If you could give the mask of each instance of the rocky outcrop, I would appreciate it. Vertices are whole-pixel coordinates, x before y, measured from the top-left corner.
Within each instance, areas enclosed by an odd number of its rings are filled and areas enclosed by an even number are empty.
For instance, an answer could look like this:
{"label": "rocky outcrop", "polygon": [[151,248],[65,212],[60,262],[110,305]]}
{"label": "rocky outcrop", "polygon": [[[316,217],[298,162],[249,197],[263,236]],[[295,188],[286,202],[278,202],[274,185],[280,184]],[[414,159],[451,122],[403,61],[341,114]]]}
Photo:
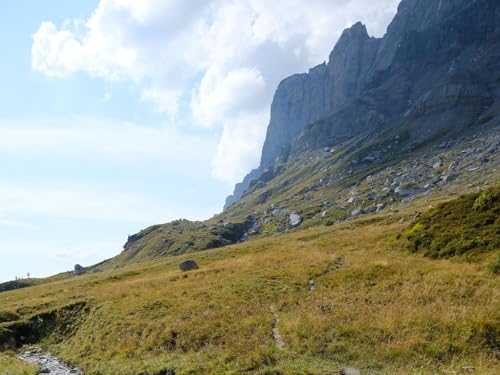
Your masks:
{"label": "rocky outcrop", "polygon": [[84,267],[78,264],[77,263],[74,267],[74,269],[73,274],[78,276],[84,274],[86,271]]}
{"label": "rocky outcrop", "polygon": [[364,25],[357,23],[343,33],[329,57],[329,61],[312,69],[306,74],[299,74],[286,78],[279,84],[271,106],[271,117],[262,152],[260,166],[249,174],[229,198],[225,208],[238,200],[265,169],[294,158],[304,152],[352,141],[354,146],[367,143],[391,129],[398,129],[405,132],[405,140],[398,145],[400,152],[414,148],[445,135],[450,138],[473,125],[487,108],[500,99],[500,3],[496,0],[403,0],[399,5],[397,14],[389,26],[386,35],[380,39],[370,37]]}
{"label": "rocky outcrop", "polygon": [[279,85],[274,97],[271,108],[271,118],[262,152],[260,170],[273,165],[278,157],[286,150],[288,146],[300,133],[306,124],[313,123],[342,107],[346,101],[359,93],[363,88],[375,57],[380,40],[369,36],[364,25],[357,23],[344,32],[330,55],[328,64],[324,63],[313,68],[306,74],[297,74],[282,81]]}

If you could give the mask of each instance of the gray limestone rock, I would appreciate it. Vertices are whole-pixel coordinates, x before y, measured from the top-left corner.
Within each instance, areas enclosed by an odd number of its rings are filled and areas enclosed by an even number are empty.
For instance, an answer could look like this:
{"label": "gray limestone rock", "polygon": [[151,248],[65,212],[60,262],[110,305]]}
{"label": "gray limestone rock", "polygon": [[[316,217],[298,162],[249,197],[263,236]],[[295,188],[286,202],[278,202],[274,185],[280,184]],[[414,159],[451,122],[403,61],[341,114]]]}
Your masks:
{"label": "gray limestone rock", "polygon": [[359,209],[356,209],[352,211],[351,214],[353,216],[358,216],[362,214],[363,214],[363,210]]}
{"label": "gray limestone rock", "polygon": [[193,260],[188,260],[181,262],[179,265],[180,270],[185,272],[186,271],[194,270],[199,268],[197,263]]}
{"label": "gray limestone rock", "polygon": [[74,272],[73,270],[74,275],[81,275],[86,272],[85,269],[85,268],[78,264],[77,263],[74,267]]}
{"label": "gray limestone rock", "polygon": [[296,227],[301,224],[302,220],[301,216],[297,213],[291,213],[289,216],[289,223],[292,228],[295,227]]}

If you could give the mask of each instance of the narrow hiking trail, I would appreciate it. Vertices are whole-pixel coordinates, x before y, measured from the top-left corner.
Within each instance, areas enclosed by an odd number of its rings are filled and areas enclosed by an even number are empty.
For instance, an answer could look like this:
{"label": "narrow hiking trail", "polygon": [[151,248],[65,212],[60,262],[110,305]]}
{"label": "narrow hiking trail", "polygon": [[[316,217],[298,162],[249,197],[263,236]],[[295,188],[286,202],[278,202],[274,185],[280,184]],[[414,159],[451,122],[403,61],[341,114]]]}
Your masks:
{"label": "narrow hiking trail", "polygon": [[279,317],[277,313],[274,304],[270,305],[270,310],[274,317],[274,324],[272,330],[272,335],[276,345],[280,350],[284,350],[285,348],[285,344],[280,333],[279,328]]}
{"label": "narrow hiking trail", "polygon": [[23,352],[17,356],[20,359],[40,367],[39,374],[60,375],[84,375],[79,369],[70,367],[62,362],[57,358],[49,354],[43,354],[37,350]]}
{"label": "narrow hiking trail", "polygon": [[[283,339],[279,330],[279,324],[280,320],[274,304],[270,304],[269,308],[274,317],[274,322],[272,330],[272,335],[276,345],[280,350],[284,350],[286,345]],[[316,277],[320,277],[337,270],[344,266],[344,257],[335,257],[335,260],[330,263],[323,271],[315,275]],[[309,292],[313,293],[316,288],[316,283],[315,279],[312,275],[308,280],[308,288]]]}

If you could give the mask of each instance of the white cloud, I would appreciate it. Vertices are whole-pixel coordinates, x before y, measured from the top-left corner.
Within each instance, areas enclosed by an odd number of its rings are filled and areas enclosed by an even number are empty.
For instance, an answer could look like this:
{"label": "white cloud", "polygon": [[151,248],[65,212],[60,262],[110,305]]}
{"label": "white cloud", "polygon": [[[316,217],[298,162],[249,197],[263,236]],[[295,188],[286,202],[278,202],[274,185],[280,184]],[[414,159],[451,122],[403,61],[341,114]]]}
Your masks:
{"label": "white cloud", "polygon": [[[176,117],[181,99],[192,97],[191,114],[195,122],[205,127],[221,128],[223,132],[212,164],[214,175],[226,180],[235,181],[256,164],[267,124],[263,123],[255,124],[256,118],[266,118],[261,113],[268,112],[274,90],[280,80],[288,75],[303,71],[325,60],[343,29],[360,20],[367,24],[369,32],[378,36],[383,34],[388,23],[394,14],[398,0],[313,0],[309,1],[297,0],[222,0],[216,1],[192,0],[101,0],[89,20],[75,20],[58,27],[52,22],[43,22],[33,37],[32,58],[33,68],[50,76],[62,76],[77,72],[82,72],[108,80],[130,80],[136,82],[142,100],[151,101],[157,111]],[[253,133],[247,145],[242,142],[242,134]]]}
{"label": "white cloud", "polygon": [[[264,135],[261,130],[262,128],[261,124],[267,123],[269,116],[268,112],[263,111],[241,116],[237,116],[229,122],[224,122],[224,130],[221,138],[218,144],[216,152],[212,162],[212,174],[218,179],[232,183],[242,177],[241,176],[240,164],[252,166],[259,162],[259,155],[254,151],[260,148],[264,139]],[[233,162],[236,155],[238,158],[238,163]]]}
{"label": "white cloud", "polygon": [[79,161],[126,165],[130,167],[135,167],[139,164],[160,165],[169,165],[173,168],[185,168],[189,166],[193,174],[200,173],[200,154],[211,154],[215,151],[216,140],[212,134],[185,134],[179,128],[166,125],[159,125],[153,126],[95,118],[55,118],[53,119],[38,119],[35,124],[31,121],[0,121],[0,155],[3,159],[10,157],[20,160],[27,159],[52,162],[57,161],[69,161],[75,163]]}
{"label": "white cloud", "polygon": [[213,69],[208,70],[202,80],[199,89],[193,98],[192,105],[193,113],[196,119],[202,124],[209,126],[219,123],[223,123],[227,119],[240,116],[245,113],[251,115],[257,110],[261,109],[261,96],[266,93],[266,83],[260,72],[256,69],[244,68],[239,68],[226,73]]}

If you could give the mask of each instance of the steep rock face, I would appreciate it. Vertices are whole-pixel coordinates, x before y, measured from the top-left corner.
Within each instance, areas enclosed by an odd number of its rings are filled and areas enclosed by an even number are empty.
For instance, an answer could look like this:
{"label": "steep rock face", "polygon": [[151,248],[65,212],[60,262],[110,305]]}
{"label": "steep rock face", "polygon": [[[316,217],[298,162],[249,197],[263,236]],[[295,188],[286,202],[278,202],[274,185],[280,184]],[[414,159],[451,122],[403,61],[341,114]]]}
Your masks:
{"label": "steep rock face", "polygon": [[282,81],[278,87],[271,106],[271,118],[263,148],[260,166],[260,170],[274,164],[282,149],[298,136],[306,124],[312,123],[337,110],[349,99],[361,92],[375,57],[380,39],[370,38],[364,25],[357,23],[349,29],[345,30],[335,47],[330,56],[328,64],[323,63],[310,70],[308,74],[300,74],[292,76]]}
{"label": "steep rock face", "polygon": [[[292,143],[291,157],[307,150],[330,145],[367,133],[372,137],[388,129],[399,129],[409,134],[408,146],[412,147],[444,133],[455,137],[465,128],[474,124],[482,112],[499,100],[500,84],[500,5],[494,0],[479,0],[474,2],[454,2],[456,7],[448,8],[455,11],[452,16],[435,17],[425,23],[425,27],[416,27],[398,37],[398,45],[389,67],[383,72],[375,70],[369,75],[366,90],[346,103],[342,108],[317,122],[306,125],[300,134]],[[406,9],[404,4],[419,4],[423,1],[406,1],[399,7]],[[392,25],[401,23],[397,16]],[[386,37],[392,37],[392,30]]]}
{"label": "steep rock face", "polygon": [[226,198],[225,209],[241,197],[252,181],[258,178],[266,168],[274,165],[278,158],[288,152],[290,144],[300,133],[306,124],[313,123],[341,107],[348,99],[361,92],[375,58],[380,40],[369,36],[364,25],[358,23],[344,31],[334,49],[330,55],[328,64],[324,63],[313,68],[307,73],[294,75],[283,80],[279,85],[274,96],[271,108],[271,118],[262,152],[260,166],[248,174],[241,183],[237,184],[233,194]]}
{"label": "steep rock face", "polygon": [[234,190],[233,194],[229,195],[226,199],[224,207],[224,210],[229,207],[239,199],[248,188],[250,185],[250,183],[258,178],[260,173],[260,168],[254,169],[246,175],[242,182],[236,184]]}
{"label": "steep rock face", "polygon": [[498,0],[403,0],[399,5],[397,14],[382,39],[371,38],[362,24],[358,23],[345,30],[329,57],[329,61],[310,70],[308,74],[298,74],[283,80],[276,91],[271,108],[271,118],[262,152],[260,167],[251,172],[228,199],[225,208],[240,198],[253,180],[257,179],[265,169],[307,150],[343,142],[357,136],[372,138],[389,128],[406,127],[413,140],[410,144],[421,142],[453,127],[456,133],[474,122],[483,110],[500,98],[500,6]]}

